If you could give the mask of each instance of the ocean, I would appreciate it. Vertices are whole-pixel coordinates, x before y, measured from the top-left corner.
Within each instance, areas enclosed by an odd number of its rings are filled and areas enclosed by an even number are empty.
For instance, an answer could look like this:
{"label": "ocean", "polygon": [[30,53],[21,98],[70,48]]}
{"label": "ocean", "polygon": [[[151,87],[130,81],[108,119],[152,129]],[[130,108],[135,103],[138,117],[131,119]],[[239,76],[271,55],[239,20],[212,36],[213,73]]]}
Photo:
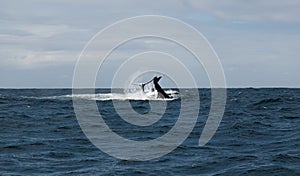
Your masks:
{"label": "ocean", "polygon": [[[174,150],[163,156],[147,161],[135,161],[118,159],[98,149],[86,136],[81,129],[74,112],[71,89],[0,89],[0,175],[148,175],[290,175],[300,175],[300,89],[274,88],[257,89],[253,88],[227,89],[227,101],[223,118],[217,131],[210,141],[204,146],[198,146],[199,138],[209,113],[211,100],[211,89],[198,89],[200,100],[200,109],[196,124],[186,140]],[[89,101],[95,101],[104,120],[111,129],[120,136],[137,141],[145,141],[157,138],[168,132],[176,122],[180,109],[180,97],[170,101],[166,101],[167,107],[162,119],[150,126],[136,126],[123,121],[118,115],[114,108],[112,100],[122,103],[129,103],[124,97],[114,97],[109,89],[96,89],[96,97],[88,95],[80,97]],[[131,99],[130,103],[133,109],[140,114],[146,114],[149,110],[149,102],[156,104],[156,101],[144,99]],[[190,98],[191,107],[195,102],[190,89],[185,89],[180,96],[186,96]]]}

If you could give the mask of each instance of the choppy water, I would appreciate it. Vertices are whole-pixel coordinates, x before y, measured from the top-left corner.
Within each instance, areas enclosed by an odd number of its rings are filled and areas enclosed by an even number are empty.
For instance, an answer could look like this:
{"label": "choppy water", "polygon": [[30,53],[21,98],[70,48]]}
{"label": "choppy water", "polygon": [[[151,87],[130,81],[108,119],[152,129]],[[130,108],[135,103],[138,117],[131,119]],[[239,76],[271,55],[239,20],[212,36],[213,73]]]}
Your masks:
{"label": "choppy water", "polygon": [[[71,89],[0,89],[0,175],[300,175],[300,89],[281,89],[228,89],[227,105],[223,119],[217,132],[210,142],[203,147],[198,147],[198,141],[210,108],[210,89],[199,89],[201,106],[197,124],[188,138],[177,149],[162,157],[152,160],[143,162],[119,160],[104,153],[94,146],[85,136],[79,126],[74,112],[71,93]],[[99,89],[96,96],[86,95],[77,95],[80,97],[96,101],[107,124],[121,136],[132,139],[143,140],[154,139],[168,132],[177,119],[180,108],[180,98],[168,102],[168,108],[162,120],[150,127],[135,127],[122,122],[114,110],[111,99],[122,101],[127,97],[110,94],[110,90],[104,89]],[[138,112],[142,114],[149,110],[149,101],[144,99],[136,99],[130,101],[133,108]],[[190,103],[194,104],[193,97],[188,88],[180,95],[190,97]]]}

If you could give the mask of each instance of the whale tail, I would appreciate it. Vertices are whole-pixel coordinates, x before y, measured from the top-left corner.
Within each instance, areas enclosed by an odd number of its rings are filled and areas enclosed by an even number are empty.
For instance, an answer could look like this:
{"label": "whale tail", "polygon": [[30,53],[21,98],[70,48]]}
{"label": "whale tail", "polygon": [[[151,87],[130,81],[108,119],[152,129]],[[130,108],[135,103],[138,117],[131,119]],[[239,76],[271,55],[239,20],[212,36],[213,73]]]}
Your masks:
{"label": "whale tail", "polygon": [[157,77],[159,76],[155,76],[152,80],[153,80],[154,86],[158,94],[157,93],[157,98],[173,98],[173,97],[167,94],[161,87],[158,83],[161,78],[161,76]]}
{"label": "whale tail", "polygon": [[157,98],[173,98],[172,96],[167,94],[161,87],[158,83],[159,81],[162,77],[163,76],[155,76],[154,78],[149,81],[144,83],[139,83],[135,85],[139,85],[144,93],[145,91],[145,85],[149,84],[149,83],[153,82],[155,90],[157,91]]}

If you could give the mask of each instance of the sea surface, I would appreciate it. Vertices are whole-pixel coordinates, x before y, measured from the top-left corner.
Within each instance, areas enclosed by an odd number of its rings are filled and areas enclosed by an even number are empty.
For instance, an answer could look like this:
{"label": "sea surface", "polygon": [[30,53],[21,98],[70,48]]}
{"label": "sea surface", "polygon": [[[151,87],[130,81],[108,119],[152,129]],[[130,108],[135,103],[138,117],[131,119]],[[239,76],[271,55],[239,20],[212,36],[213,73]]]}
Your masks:
{"label": "sea surface", "polygon": [[[263,89],[247,88],[243,89],[227,89],[227,102],[224,116],[216,133],[206,146],[198,147],[198,141],[210,110],[211,96],[211,89],[199,89],[200,105],[198,120],[189,137],[173,151],[161,157],[147,161],[137,161],[121,160],[113,157],[98,149],[85,135],[80,127],[74,112],[71,89],[0,89],[0,175],[263,175],[300,175],[300,89],[271,88]],[[126,95],[113,95],[109,89],[96,89],[96,96],[88,95],[77,95],[87,101],[96,101],[100,112],[108,126],[116,133],[125,138],[142,141],[151,140],[161,136],[168,132],[176,122],[180,109],[180,97],[167,102],[167,109],[161,120],[151,126],[139,127],[127,123],[119,118],[114,108],[112,100],[127,103]],[[146,114],[149,110],[149,101],[156,102],[152,100],[132,98],[130,102],[132,109],[141,114]],[[195,103],[195,98],[191,93],[191,89],[180,90],[180,96],[188,97],[191,108]]]}

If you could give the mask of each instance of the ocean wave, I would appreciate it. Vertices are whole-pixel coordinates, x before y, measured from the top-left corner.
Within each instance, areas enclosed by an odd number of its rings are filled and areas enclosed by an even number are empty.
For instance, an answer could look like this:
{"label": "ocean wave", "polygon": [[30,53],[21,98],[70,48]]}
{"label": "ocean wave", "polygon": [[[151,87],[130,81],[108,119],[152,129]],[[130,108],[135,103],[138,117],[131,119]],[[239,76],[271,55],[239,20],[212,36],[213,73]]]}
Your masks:
{"label": "ocean wave", "polygon": [[266,98],[264,99],[263,99],[255,103],[253,103],[254,106],[263,105],[265,105],[275,103],[282,103],[284,100],[281,98]]}
{"label": "ocean wave", "polygon": [[[199,148],[198,141],[210,111],[211,97],[211,91],[207,89],[198,89],[201,102],[198,120],[191,134],[179,147],[163,157],[149,161],[141,162],[120,160],[110,156],[94,146],[84,134],[77,121],[72,102],[74,98],[82,99],[84,103],[97,100],[98,109],[108,127],[120,136],[130,140],[141,141],[147,141],[158,138],[169,132],[177,121],[180,110],[180,101],[167,102],[166,110],[161,119],[152,125],[140,127],[126,122],[117,114],[111,101],[106,100],[128,100],[132,99],[143,100],[130,102],[136,112],[149,112],[149,97],[140,97],[139,92],[133,93],[115,93],[108,89],[102,89],[96,90],[96,94],[78,94],[72,95],[72,89],[64,90],[2,90],[2,95],[4,104],[0,104],[0,117],[1,123],[0,134],[1,138],[0,143],[0,175],[59,175],[70,174],[101,175],[157,175],[161,174],[170,175],[300,175],[299,165],[300,159],[299,151],[300,131],[299,121],[300,117],[300,89],[229,89],[227,102],[225,114],[215,135],[205,146]],[[193,108],[193,104],[198,100],[194,98],[196,94],[188,90],[181,90],[178,96],[189,100],[187,108]],[[103,125],[95,123],[91,129],[103,127]],[[152,147],[159,152],[162,146]],[[157,112],[150,112],[148,117],[152,117]],[[126,107],[121,107],[123,111],[127,114]],[[158,104],[162,102],[152,102]]]}
{"label": "ocean wave", "polygon": [[32,99],[37,99],[44,100],[42,99],[53,100],[70,100],[76,98],[74,99],[94,100],[100,101],[119,100],[146,100],[157,101],[155,100],[162,101],[169,101],[174,100],[179,98],[179,92],[174,90],[166,90],[165,92],[173,97],[174,98],[166,99],[160,98],[156,98],[157,96],[156,92],[149,92],[143,93],[143,92],[123,93],[107,93],[87,94],[70,94],[66,95],[54,96],[37,97],[31,96],[29,97],[23,96],[23,98]]}

